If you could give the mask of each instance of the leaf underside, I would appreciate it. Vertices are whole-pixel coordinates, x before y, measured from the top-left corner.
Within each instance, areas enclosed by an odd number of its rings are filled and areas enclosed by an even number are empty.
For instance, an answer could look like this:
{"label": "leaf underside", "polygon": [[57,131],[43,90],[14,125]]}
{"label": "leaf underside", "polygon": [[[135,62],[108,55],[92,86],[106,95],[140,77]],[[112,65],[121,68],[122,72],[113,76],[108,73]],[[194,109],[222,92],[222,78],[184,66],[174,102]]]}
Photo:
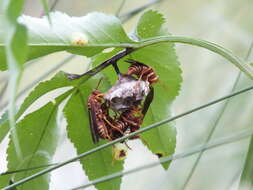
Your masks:
{"label": "leaf underside", "polygon": [[[118,45],[122,43],[133,42],[127,36],[127,35],[123,29],[119,19],[114,16],[96,12],[87,15],[82,17],[71,17],[66,14],[58,12],[50,13],[51,26],[47,17],[39,18],[32,17],[28,16],[23,16],[19,18],[19,22],[25,25],[28,29],[28,44],[29,50],[28,54],[27,61],[33,59],[55,52],[60,51],[68,51],[74,54],[84,55],[89,57],[94,55],[100,52],[107,47],[98,46],[101,44],[111,44]],[[0,70],[5,70],[7,69],[3,43],[4,39],[4,35],[0,35]],[[89,46],[80,48],[80,47],[73,45],[79,40],[83,40],[84,38]],[[2,26],[0,29],[0,34],[4,33]]]}

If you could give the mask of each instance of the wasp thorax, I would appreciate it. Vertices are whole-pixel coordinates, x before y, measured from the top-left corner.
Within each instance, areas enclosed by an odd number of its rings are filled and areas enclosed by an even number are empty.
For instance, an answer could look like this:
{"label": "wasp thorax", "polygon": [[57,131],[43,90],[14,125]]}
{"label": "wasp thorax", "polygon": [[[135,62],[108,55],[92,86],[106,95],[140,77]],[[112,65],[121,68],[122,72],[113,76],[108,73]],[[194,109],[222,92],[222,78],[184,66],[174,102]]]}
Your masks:
{"label": "wasp thorax", "polygon": [[117,111],[121,111],[130,107],[134,105],[139,105],[144,98],[146,97],[149,92],[149,82],[141,80],[138,80],[133,77],[129,75],[121,75],[119,79],[115,85],[111,87],[104,97],[110,104],[110,106],[113,110]]}
{"label": "wasp thorax", "polygon": [[123,143],[118,143],[112,146],[113,150],[112,148],[113,152],[113,158],[116,160],[124,160],[126,158],[128,151],[128,150],[127,146]]}

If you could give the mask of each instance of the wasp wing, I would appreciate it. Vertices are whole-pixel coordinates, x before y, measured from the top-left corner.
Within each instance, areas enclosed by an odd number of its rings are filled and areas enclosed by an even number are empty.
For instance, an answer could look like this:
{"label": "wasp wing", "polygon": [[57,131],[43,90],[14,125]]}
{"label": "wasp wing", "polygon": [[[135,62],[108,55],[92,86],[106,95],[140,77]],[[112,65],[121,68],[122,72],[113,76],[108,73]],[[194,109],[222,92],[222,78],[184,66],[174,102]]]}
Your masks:
{"label": "wasp wing", "polygon": [[90,131],[91,129],[92,139],[94,144],[98,143],[99,140],[98,127],[96,120],[96,116],[95,111],[92,105],[91,108],[88,108],[89,115]]}
{"label": "wasp wing", "polygon": [[147,112],[149,108],[151,103],[152,103],[154,95],[154,89],[151,85],[150,87],[150,91],[146,97],[144,103],[143,102],[143,107],[142,112],[144,118],[145,116],[145,115]]}

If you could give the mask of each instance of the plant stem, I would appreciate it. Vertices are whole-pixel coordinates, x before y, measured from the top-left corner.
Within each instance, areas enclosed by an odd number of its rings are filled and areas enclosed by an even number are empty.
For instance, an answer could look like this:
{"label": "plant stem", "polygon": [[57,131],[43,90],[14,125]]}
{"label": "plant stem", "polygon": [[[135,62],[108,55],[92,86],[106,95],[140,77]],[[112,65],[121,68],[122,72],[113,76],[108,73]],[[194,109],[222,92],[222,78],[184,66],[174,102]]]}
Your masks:
{"label": "plant stem", "polygon": [[237,67],[249,77],[252,79],[253,79],[253,70],[251,66],[247,64],[243,63],[245,62],[243,61],[228,50],[218,45],[204,40],[191,38],[186,37],[174,36],[161,36],[163,37],[159,37],[151,39],[146,40],[141,42],[142,43],[138,45],[137,48],[141,48],[159,43],[165,42],[169,42],[180,43],[188,44],[201,47],[209,50],[220,55],[229,61]]}
{"label": "plant stem", "polygon": [[[132,48],[137,50],[145,47],[161,43],[171,42],[176,43],[180,43],[187,44],[204,48],[209,50],[223,57],[240,69],[243,72],[250,78],[253,79],[253,68],[249,64],[245,64],[243,61],[228,50],[218,45],[204,40],[193,38],[177,36],[160,36],[162,37],[157,37],[144,40],[137,43],[136,42],[126,43],[114,44],[116,43],[100,44],[87,44],[84,48],[91,47],[109,47],[128,48]],[[76,48],[78,47],[69,44],[59,43],[42,43],[38,44],[28,44],[31,46],[65,46],[70,48],[71,49]],[[79,47],[77,48],[81,48],[83,47]]]}

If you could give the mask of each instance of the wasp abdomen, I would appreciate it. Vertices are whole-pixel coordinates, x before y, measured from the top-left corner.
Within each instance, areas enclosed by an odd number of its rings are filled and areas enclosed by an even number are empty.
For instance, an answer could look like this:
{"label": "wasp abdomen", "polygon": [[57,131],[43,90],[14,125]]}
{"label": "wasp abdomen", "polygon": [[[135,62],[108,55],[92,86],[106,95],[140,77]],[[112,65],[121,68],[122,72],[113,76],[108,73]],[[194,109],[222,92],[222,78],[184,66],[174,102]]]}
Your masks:
{"label": "wasp abdomen", "polygon": [[132,64],[128,69],[128,73],[126,74],[131,75],[135,75],[142,80],[147,81],[151,84],[157,82],[158,82],[159,78],[154,71],[152,67],[150,67],[143,65],[136,64]]}

